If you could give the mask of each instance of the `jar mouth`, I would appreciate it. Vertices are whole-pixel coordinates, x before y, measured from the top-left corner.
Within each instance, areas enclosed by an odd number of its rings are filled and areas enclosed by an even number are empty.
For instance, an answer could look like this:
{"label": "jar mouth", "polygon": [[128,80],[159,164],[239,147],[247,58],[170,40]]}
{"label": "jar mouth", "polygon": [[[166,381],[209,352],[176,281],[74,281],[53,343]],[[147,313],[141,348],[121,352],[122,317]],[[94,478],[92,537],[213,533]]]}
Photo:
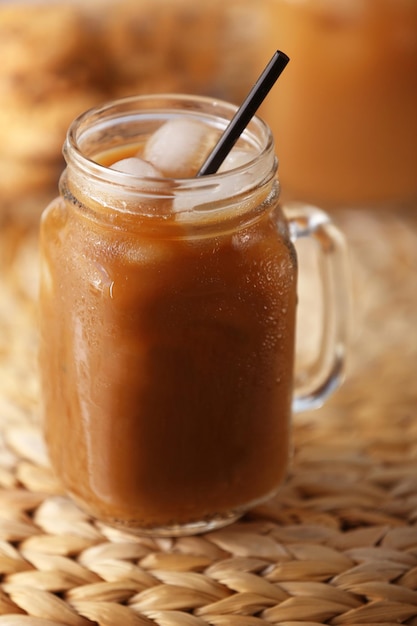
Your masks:
{"label": "jar mouth", "polygon": [[125,144],[139,142],[153,128],[174,117],[185,117],[197,119],[222,131],[234,115],[238,107],[230,103],[209,97],[180,94],[160,94],[154,95],[133,96],[117,100],[89,110],[83,113],[74,120],[68,131],[63,151],[66,162],[88,177],[106,184],[120,186],[131,193],[136,190],[142,195],[173,197],[180,193],[202,191],[229,185],[226,181],[241,177],[245,173],[246,185],[263,183],[269,176],[272,168],[276,172],[277,164],[273,165],[275,158],[273,136],[268,126],[259,116],[254,116],[241,136],[253,147],[254,157],[245,163],[229,170],[199,177],[181,178],[137,176],[116,170],[101,164],[95,160],[98,154]]}

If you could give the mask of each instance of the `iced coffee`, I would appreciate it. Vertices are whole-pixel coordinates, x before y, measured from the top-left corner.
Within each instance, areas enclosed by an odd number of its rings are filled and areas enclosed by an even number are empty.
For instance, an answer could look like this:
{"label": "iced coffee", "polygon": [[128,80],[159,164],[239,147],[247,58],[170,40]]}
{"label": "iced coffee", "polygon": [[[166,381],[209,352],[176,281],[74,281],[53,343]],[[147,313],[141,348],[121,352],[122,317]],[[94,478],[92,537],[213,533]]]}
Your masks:
{"label": "iced coffee", "polygon": [[[71,125],[63,151],[68,165],[60,181],[60,195],[44,212],[41,227],[40,360],[44,430],[52,465],[65,488],[84,509],[100,520],[135,531],[159,535],[182,535],[222,527],[277,492],[287,472],[291,411],[319,406],[339,384],[343,367],[346,330],[346,311],[343,237],[325,213],[307,206],[281,210],[273,140],[268,126],[255,116],[216,174],[200,176],[196,174],[236,111],[236,106],[216,100],[187,96],[146,96],[119,101],[82,115]],[[304,371],[294,395],[294,353],[297,288],[297,264],[293,242],[298,236],[313,236],[321,253],[324,324],[319,355],[311,371]]]}
{"label": "iced coffee", "polygon": [[251,123],[217,175],[195,178],[195,174],[235,107],[177,97],[170,100],[141,98],[82,117],[71,130],[64,150],[68,165],[61,182],[61,196],[46,209],[42,222],[41,350],[40,355],[45,433],[52,464],[69,493],[88,511],[103,521],[143,531],[177,533],[220,526],[276,492],[286,473],[293,384],[294,331],[296,300],[296,260],[287,225],[279,205],[274,152],[268,129],[257,119]]}

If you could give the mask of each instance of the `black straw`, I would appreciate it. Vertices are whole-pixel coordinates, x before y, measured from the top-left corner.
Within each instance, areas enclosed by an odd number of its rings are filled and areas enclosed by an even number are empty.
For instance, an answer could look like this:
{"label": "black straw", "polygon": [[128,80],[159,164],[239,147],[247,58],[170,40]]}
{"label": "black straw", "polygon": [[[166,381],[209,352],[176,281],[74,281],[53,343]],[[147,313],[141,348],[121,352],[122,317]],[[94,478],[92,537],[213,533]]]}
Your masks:
{"label": "black straw", "polygon": [[286,66],[289,61],[289,57],[284,53],[280,51],[276,51],[240,107],[236,112],[221,136],[218,142],[198,172],[197,176],[201,176],[215,173],[231,150],[246,127]]}

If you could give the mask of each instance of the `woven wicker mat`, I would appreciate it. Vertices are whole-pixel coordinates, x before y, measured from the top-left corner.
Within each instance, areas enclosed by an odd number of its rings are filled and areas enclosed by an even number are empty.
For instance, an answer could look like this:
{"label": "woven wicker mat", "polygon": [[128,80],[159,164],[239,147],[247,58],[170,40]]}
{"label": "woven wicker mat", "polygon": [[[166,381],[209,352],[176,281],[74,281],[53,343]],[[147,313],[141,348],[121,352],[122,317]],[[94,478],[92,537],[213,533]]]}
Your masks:
{"label": "woven wicker mat", "polygon": [[314,624],[417,624],[417,212],[343,212],[336,217],[349,239],[354,297],[352,346],[346,384],[321,410],[298,416],[294,421],[294,456],[288,478],[278,497],[229,528],[198,537],[171,539],[140,538],[103,526],[81,513],[64,495],[49,469],[38,425],[38,389],[35,363],[36,347],[35,301],[36,285],[36,238],[7,235],[1,243],[3,270],[0,295],[0,625],[45,626],[129,625],[190,626],[257,626],[275,624],[306,626]]}

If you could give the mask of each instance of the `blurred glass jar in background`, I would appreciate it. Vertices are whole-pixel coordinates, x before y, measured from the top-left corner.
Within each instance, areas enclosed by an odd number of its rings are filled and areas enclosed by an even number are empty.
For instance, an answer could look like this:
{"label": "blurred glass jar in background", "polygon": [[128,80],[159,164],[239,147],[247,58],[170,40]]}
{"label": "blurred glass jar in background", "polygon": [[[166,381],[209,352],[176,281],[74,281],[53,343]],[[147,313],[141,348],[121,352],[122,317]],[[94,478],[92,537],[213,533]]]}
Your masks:
{"label": "blurred glass jar in background", "polygon": [[285,74],[265,102],[262,113],[272,128],[280,157],[280,176],[284,198],[310,201],[328,208],[339,206],[387,206],[417,203],[417,0],[266,0],[267,20],[270,36],[265,38],[268,56],[271,45],[283,49],[292,59]]}

